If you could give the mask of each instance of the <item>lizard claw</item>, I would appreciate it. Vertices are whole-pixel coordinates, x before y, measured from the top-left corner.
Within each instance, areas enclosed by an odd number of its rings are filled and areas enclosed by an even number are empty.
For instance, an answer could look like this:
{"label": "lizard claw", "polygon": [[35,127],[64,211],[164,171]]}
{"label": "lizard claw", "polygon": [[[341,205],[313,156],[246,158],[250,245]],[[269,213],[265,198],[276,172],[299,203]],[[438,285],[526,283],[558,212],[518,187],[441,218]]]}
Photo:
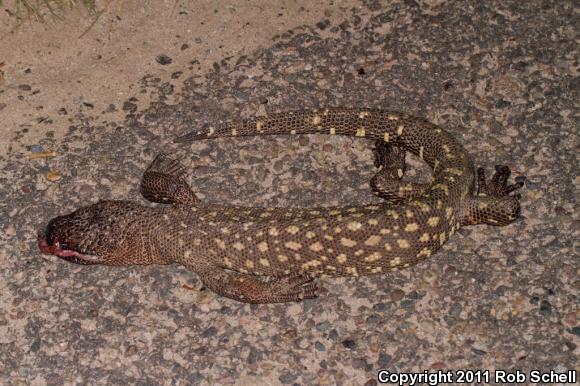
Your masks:
{"label": "lizard claw", "polygon": [[463,204],[463,213],[461,222],[465,225],[483,224],[496,225],[506,225],[516,220],[520,215],[521,211],[520,202],[521,197],[520,193],[510,194],[519,189],[524,185],[525,177],[517,177],[515,184],[509,184],[510,168],[505,165],[495,165],[495,173],[489,182],[487,183],[484,168],[477,168],[477,194]]}
{"label": "lizard claw", "polygon": [[272,292],[272,297],[284,302],[296,301],[300,301],[304,299],[312,299],[318,297],[319,286],[314,282],[314,278],[308,275],[296,273],[276,279],[275,280],[271,288]]}
{"label": "lizard claw", "polygon": [[524,186],[526,176],[521,176],[517,177],[514,184],[508,184],[508,180],[511,172],[508,166],[504,165],[495,165],[495,172],[490,182],[486,182],[485,170],[482,168],[477,168],[477,174],[478,184],[477,195],[496,196],[509,196],[514,191]]}

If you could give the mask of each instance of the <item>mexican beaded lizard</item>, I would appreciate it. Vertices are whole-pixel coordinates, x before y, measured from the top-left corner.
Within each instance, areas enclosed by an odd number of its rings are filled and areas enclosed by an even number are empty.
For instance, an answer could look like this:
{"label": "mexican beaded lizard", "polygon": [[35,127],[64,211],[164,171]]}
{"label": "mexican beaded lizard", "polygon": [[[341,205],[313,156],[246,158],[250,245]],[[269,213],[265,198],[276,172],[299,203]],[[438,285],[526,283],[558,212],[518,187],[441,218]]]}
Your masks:
{"label": "mexican beaded lizard", "polygon": [[[515,220],[520,214],[519,194],[509,194],[523,185],[523,178],[508,186],[509,167],[499,165],[490,183],[486,183],[483,169],[478,169],[477,178],[466,150],[443,129],[426,121],[403,114],[364,109],[329,108],[317,111],[288,112],[210,127],[175,139],[181,142],[217,137],[280,134],[330,134],[362,137],[376,140],[375,163],[379,170],[371,182],[372,191],[386,200],[380,204],[323,208],[262,208],[207,205],[199,201],[184,179],[185,171],[179,162],[162,155],[158,156],[144,173],[140,188],[144,197],[153,202],[171,204],[160,207],[149,207],[126,201],[101,201],[64,216],[54,218],[38,236],[39,250],[77,263],[115,265],[179,263],[197,273],[205,286],[217,293],[243,302],[258,303],[296,301],[317,296],[318,288],[313,279],[319,276],[353,276],[377,274],[410,266],[433,255],[461,226],[479,224],[505,225]],[[403,182],[405,150],[415,154],[433,168],[433,179],[428,185]]]}

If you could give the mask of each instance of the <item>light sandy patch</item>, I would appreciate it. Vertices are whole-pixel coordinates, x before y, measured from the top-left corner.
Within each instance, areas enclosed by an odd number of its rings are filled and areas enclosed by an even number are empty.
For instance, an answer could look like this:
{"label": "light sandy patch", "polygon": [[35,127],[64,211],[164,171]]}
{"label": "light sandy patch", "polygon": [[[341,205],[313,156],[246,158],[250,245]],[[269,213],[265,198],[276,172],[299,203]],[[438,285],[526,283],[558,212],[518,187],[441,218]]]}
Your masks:
{"label": "light sandy patch", "polygon": [[[51,130],[57,139],[65,133],[75,114],[82,110],[87,116],[99,116],[113,103],[117,110],[106,114],[106,120],[122,122],[126,113],[122,110],[123,102],[133,96],[137,96],[139,109],[145,108],[156,95],[136,95],[138,82],[144,75],[152,75],[168,82],[174,72],[187,70],[196,59],[193,71],[203,75],[217,62],[227,57],[248,54],[259,47],[271,44],[273,37],[302,25],[313,25],[328,18],[332,23],[343,18],[345,10],[354,5],[353,1],[339,1],[316,3],[303,0],[274,2],[266,0],[246,2],[211,1],[203,0],[192,3],[182,2],[144,2],[130,0],[100,3],[97,9],[103,12],[95,24],[86,32],[93,21],[82,7],[69,12],[63,20],[46,23],[28,23],[14,30],[14,20],[4,12],[0,18],[0,62],[4,62],[4,81],[0,82],[0,113],[2,117],[0,154],[7,154],[11,140],[17,130],[27,127],[29,131],[23,139],[24,144],[34,144]],[[163,53],[172,59],[171,64],[161,65],[155,58]],[[10,2],[6,2],[2,8],[11,8]],[[178,82],[174,96],[180,94]],[[53,122],[39,125],[40,120]],[[22,151],[18,146],[12,151]]]}

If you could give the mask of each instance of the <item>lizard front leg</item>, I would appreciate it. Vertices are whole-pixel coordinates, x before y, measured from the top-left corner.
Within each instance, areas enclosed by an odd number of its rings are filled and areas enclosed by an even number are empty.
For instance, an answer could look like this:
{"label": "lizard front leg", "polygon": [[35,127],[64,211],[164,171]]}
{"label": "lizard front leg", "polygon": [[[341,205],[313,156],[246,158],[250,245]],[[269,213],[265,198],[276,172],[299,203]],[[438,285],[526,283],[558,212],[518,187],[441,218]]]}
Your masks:
{"label": "lizard front leg", "polygon": [[143,175],[141,182],[141,193],[147,200],[158,203],[192,205],[197,201],[195,194],[185,180],[185,169],[179,161],[169,158],[163,154],[159,154],[152,162]]}
{"label": "lizard front leg", "polygon": [[258,277],[253,275],[226,271],[222,268],[206,263],[201,264],[189,267],[198,274],[201,280],[206,287],[218,294],[241,302],[250,303],[271,303],[294,302],[302,301],[304,299],[312,299],[317,297],[318,289],[317,284],[313,282],[313,278],[303,274],[295,273],[265,281]]}

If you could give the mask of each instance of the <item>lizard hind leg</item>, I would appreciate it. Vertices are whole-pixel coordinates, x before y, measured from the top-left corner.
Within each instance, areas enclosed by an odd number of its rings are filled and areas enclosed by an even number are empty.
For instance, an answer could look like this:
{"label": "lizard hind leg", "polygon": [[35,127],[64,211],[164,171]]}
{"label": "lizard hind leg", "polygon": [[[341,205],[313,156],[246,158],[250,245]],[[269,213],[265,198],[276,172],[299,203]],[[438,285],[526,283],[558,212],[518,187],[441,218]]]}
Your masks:
{"label": "lizard hind leg", "polygon": [[374,154],[375,158],[374,165],[378,168],[378,172],[371,178],[370,185],[374,194],[388,201],[396,202],[420,196],[426,188],[426,184],[403,182],[402,179],[406,170],[406,163],[405,158],[406,152],[404,148],[385,142],[382,139],[375,142]]}
{"label": "lizard hind leg", "polygon": [[242,302],[258,304],[259,303],[270,303],[297,302],[306,299],[312,299],[317,297],[319,288],[312,278],[306,275],[297,273],[271,279],[270,281],[264,281],[260,277],[248,274],[226,271],[222,268],[208,264],[200,264],[191,267],[193,271],[197,272],[204,285],[217,294]]}
{"label": "lizard hind leg", "polygon": [[182,204],[191,205],[198,201],[195,195],[187,183],[184,177],[186,173],[185,169],[179,161],[170,158],[164,154],[159,154],[152,162],[146,170],[142,178],[140,189],[143,196],[148,200],[152,202],[171,204]]}
{"label": "lizard hind leg", "polygon": [[465,200],[462,206],[461,213],[462,211],[461,221],[463,225],[469,225],[484,224],[501,226],[506,225],[516,220],[520,215],[521,210],[520,203],[521,194],[510,194],[519,189],[524,185],[525,177],[517,177],[515,184],[509,184],[508,181],[510,174],[510,170],[508,166],[502,165],[496,165],[494,175],[489,183],[486,180],[485,172],[483,168],[477,168],[477,194]]}

